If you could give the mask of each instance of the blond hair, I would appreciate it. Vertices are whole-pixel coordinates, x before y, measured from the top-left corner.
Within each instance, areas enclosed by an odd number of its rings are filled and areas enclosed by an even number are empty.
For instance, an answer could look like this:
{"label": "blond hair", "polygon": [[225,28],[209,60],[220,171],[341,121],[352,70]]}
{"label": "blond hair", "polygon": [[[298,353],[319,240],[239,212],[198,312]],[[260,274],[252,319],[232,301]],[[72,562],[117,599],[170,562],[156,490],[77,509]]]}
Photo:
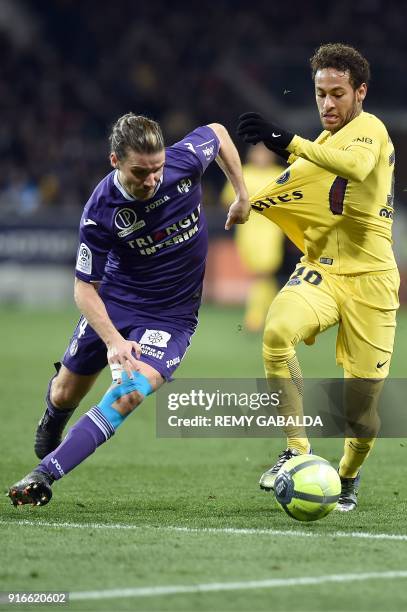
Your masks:
{"label": "blond hair", "polygon": [[118,119],[113,126],[109,139],[111,149],[111,153],[115,153],[119,160],[124,159],[127,154],[127,150],[130,149],[140,153],[145,153],[152,154],[160,152],[164,149],[164,141],[162,132],[158,123],[144,116],[131,113],[127,113]]}

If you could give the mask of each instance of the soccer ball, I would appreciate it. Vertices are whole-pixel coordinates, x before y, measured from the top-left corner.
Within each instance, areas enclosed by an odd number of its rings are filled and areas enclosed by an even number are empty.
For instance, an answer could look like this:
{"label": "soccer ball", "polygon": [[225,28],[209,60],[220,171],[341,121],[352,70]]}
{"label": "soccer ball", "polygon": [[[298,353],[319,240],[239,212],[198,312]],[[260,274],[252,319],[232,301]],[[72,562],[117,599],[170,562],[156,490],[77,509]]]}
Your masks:
{"label": "soccer ball", "polygon": [[300,521],[313,521],[323,518],[335,508],[341,491],[341,482],[337,472],[324,457],[306,454],[294,457],[284,463],[277,475],[274,484],[274,491],[277,502],[289,516]]}

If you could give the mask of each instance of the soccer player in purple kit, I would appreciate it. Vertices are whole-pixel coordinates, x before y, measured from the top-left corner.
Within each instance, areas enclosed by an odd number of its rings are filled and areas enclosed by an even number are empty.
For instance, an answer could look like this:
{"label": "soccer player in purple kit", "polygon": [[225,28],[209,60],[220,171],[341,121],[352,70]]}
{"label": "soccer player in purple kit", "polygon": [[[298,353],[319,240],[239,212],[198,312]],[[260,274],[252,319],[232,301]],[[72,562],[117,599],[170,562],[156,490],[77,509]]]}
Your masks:
{"label": "soccer player in purple kit", "polygon": [[[46,398],[47,407],[36,432],[35,451],[41,461],[35,469],[9,489],[8,494],[15,506],[24,504],[45,505],[52,497],[51,485],[74,468],[112,436],[125,419],[145,398],[171,377],[184,355],[197,324],[197,314],[200,304],[208,242],[206,222],[201,203],[201,178],[209,163],[216,160],[234,187],[236,198],[229,208],[225,229],[248,220],[250,208],[238,153],[226,129],[217,123],[199,127],[175,144],[165,149],[160,124],[143,116],[128,113],[117,120],[110,136],[112,170],[96,187],[85,207],[81,220],[74,295],[76,303],[82,314],[56,375],[50,381]],[[111,367],[113,383],[100,402],[79,419],[61,443],[63,429],[75,409],[90,389],[101,371],[107,364]]]}

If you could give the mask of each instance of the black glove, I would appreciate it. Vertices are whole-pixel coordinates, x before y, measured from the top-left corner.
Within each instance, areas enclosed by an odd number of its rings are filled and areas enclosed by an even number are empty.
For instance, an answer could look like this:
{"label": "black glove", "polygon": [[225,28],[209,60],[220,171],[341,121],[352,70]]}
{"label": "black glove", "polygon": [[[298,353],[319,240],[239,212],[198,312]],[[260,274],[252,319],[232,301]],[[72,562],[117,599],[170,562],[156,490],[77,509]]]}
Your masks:
{"label": "black glove", "polygon": [[278,149],[285,150],[294,137],[294,134],[282,129],[274,124],[265,120],[260,114],[253,112],[249,112],[241,115],[239,118],[237,133],[246,142],[252,144],[256,144],[261,141],[271,150]]}
{"label": "black glove", "polygon": [[273,142],[265,141],[264,144],[266,147],[277,155],[281,157],[283,160],[288,161],[289,157],[290,157],[291,153],[285,149],[281,149],[275,146]]}

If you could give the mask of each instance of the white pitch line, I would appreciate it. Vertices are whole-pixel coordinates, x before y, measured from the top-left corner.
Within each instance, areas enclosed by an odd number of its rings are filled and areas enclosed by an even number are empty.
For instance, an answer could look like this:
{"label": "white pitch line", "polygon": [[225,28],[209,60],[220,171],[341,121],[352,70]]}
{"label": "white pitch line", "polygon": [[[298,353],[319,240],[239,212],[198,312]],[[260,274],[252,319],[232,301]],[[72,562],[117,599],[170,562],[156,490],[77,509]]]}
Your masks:
{"label": "white pitch line", "polygon": [[251,528],[199,528],[176,526],[157,526],[145,524],[136,525],[116,523],[80,523],[39,521],[35,521],[24,519],[10,520],[0,519],[0,525],[17,525],[21,526],[78,529],[119,530],[142,531],[147,529],[155,531],[168,531],[181,532],[195,534],[258,535],[304,537],[315,538],[353,538],[400,541],[407,541],[407,534],[390,534],[382,533],[378,534],[366,532],[348,532],[338,531],[327,533],[315,533],[306,531],[294,530],[261,529]]}
{"label": "white pitch line", "polygon": [[193,528],[172,526],[165,529],[183,532],[204,533],[206,532],[218,534],[222,533],[226,534],[243,535],[264,535],[287,536],[294,536],[316,538],[332,537],[333,538],[349,538],[347,537],[375,539],[407,541],[407,534],[375,534],[367,532],[343,532],[339,531],[328,533],[319,534],[305,531],[295,530],[254,529],[246,528]]}
{"label": "white pitch line", "polygon": [[72,592],[68,595],[70,601],[145,597],[194,593],[260,589],[266,589],[291,586],[299,586],[318,585],[326,583],[344,583],[358,581],[407,578],[407,571],[389,571],[387,572],[372,572],[356,574],[339,574],[311,577],[286,578],[239,582],[220,582],[189,585],[165,586],[158,586],[91,591]]}

